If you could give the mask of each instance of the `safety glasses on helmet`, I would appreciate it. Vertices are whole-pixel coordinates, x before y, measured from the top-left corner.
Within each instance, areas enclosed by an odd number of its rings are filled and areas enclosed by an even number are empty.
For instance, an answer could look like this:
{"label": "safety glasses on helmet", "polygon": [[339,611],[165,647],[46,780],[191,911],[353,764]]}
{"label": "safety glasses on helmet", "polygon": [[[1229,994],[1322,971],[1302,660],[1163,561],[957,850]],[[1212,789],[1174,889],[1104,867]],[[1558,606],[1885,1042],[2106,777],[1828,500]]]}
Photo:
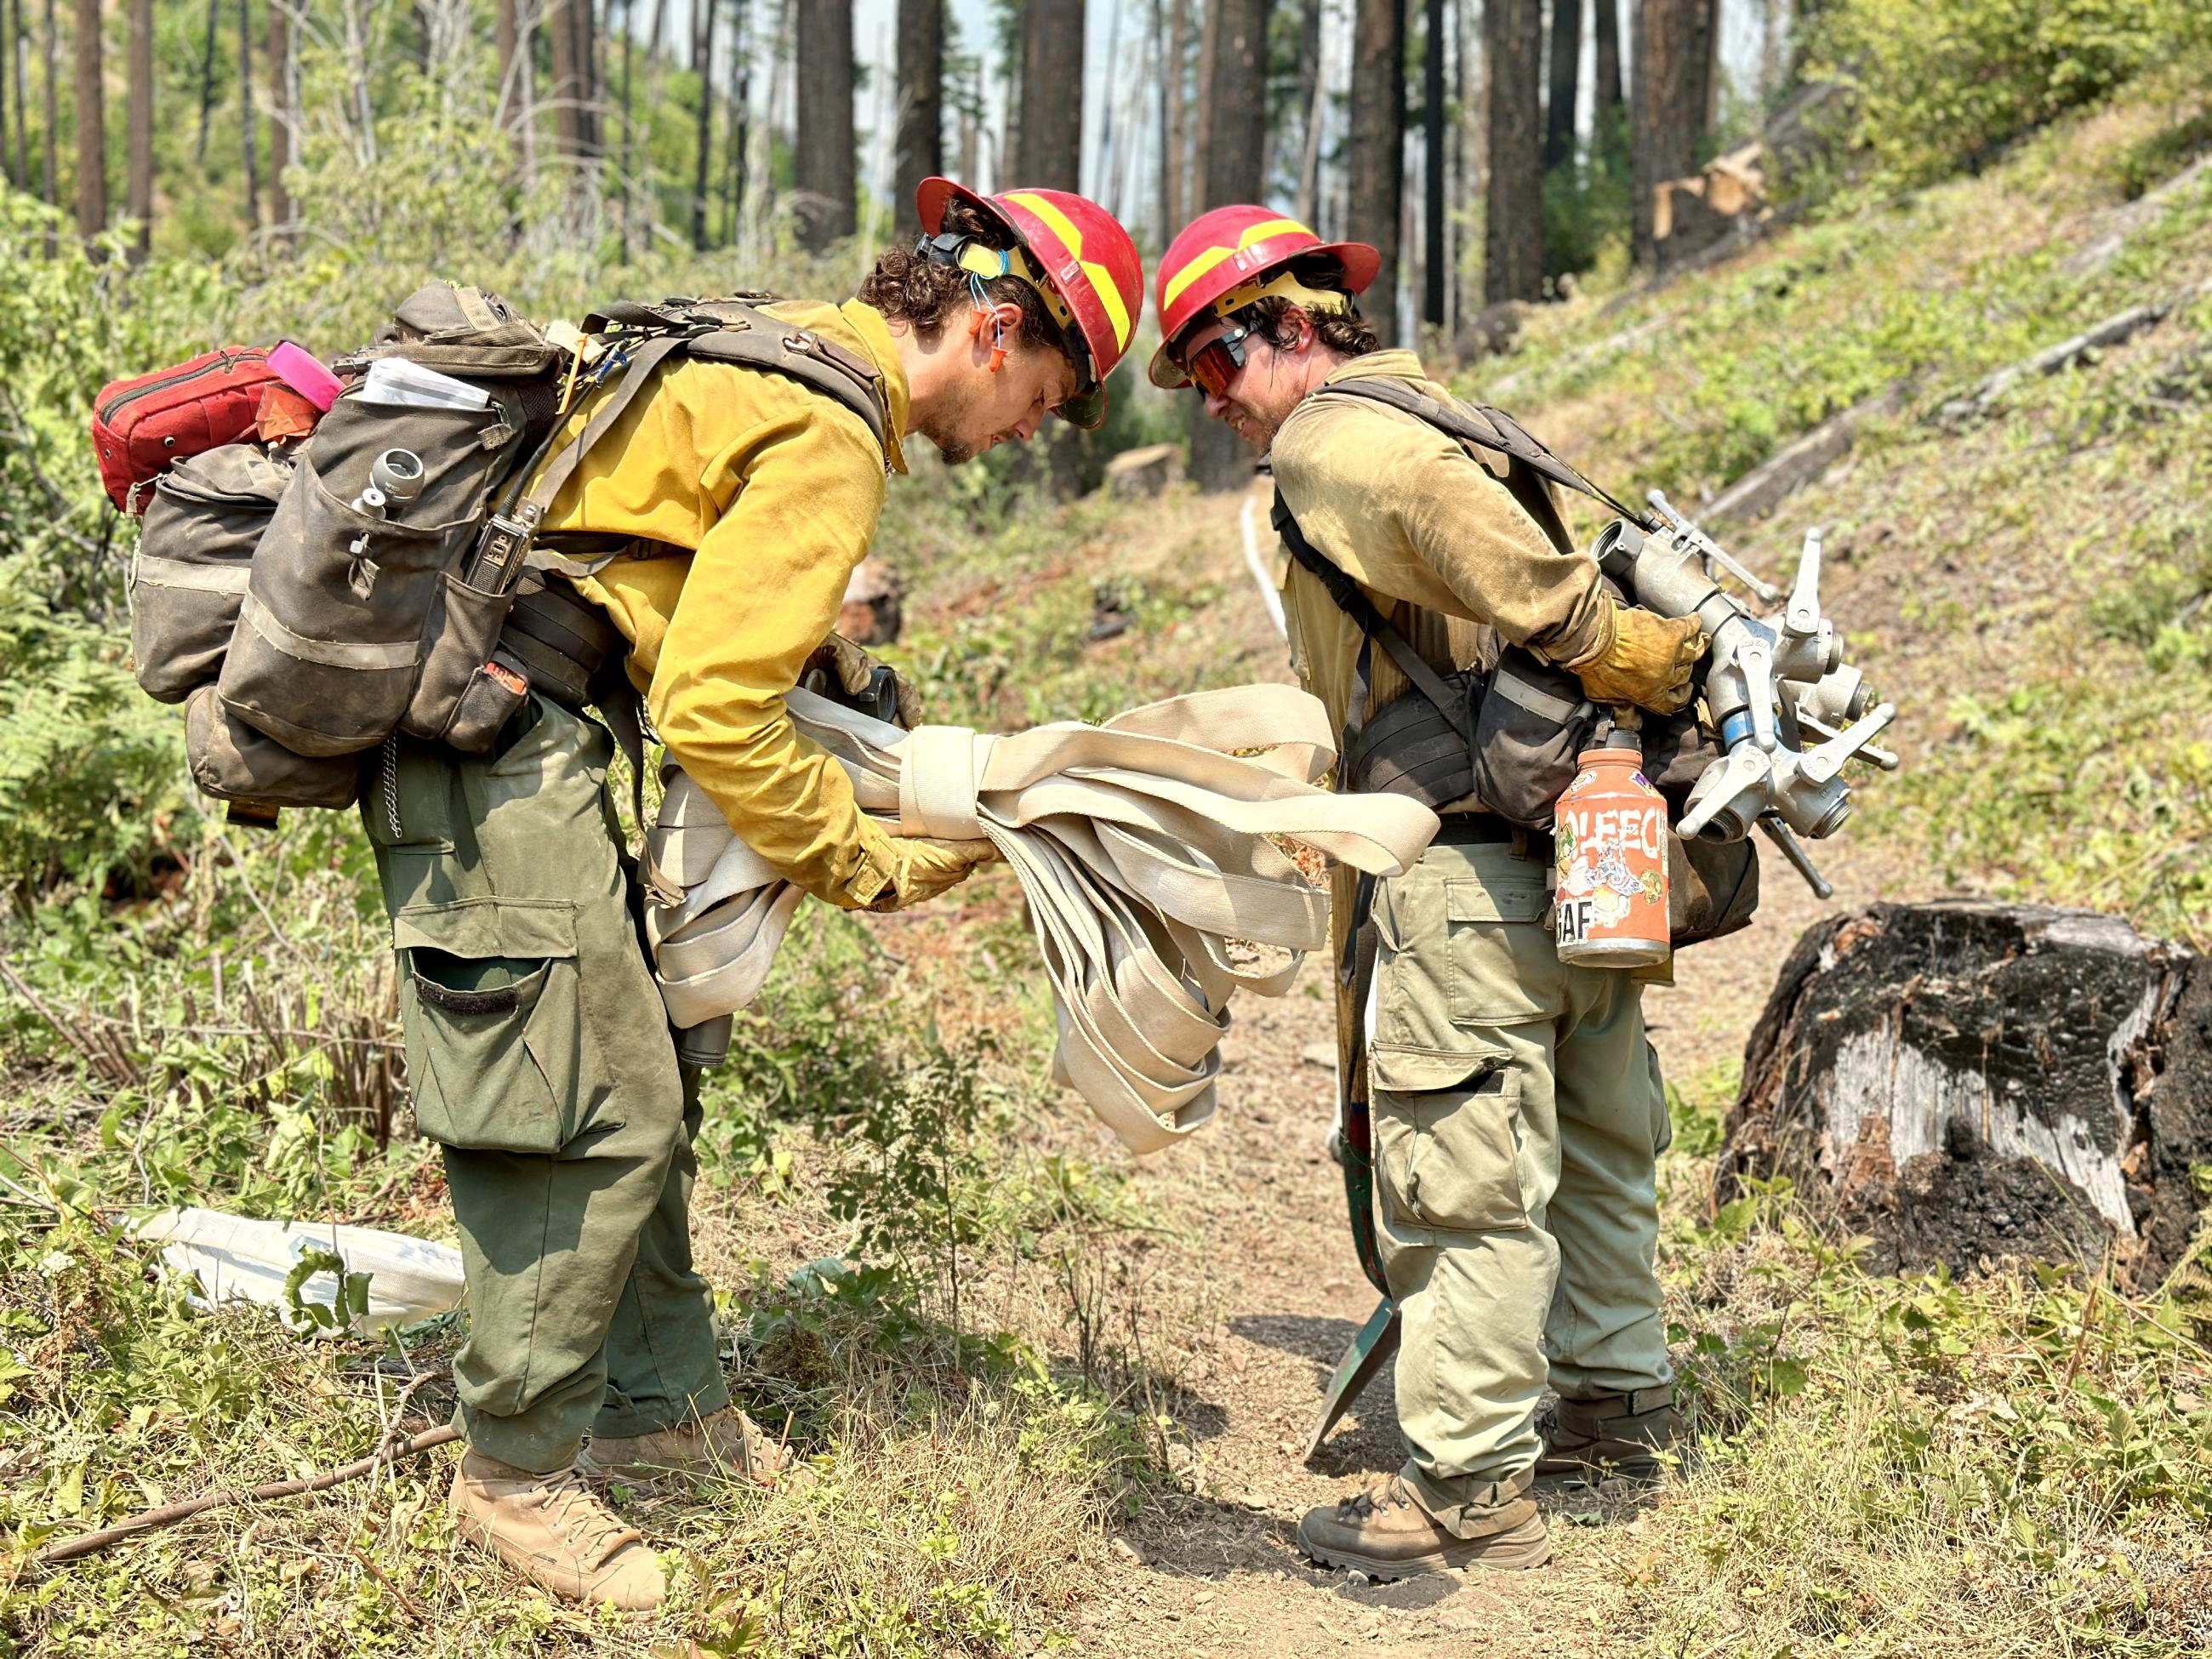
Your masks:
{"label": "safety glasses on helmet", "polygon": [[1105,408],[1105,389],[1097,376],[1089,347],[1066,301],[1022,248],[994,249],[971,237],[953,232],[919,237],[915,252],[927,260],[968,272],[978,310],[984,308],[983,281],[1000,276],[1012,276],[1036,292],[1061,331],[1060,349],[1075,369],[1076,390],[1053,407],[1057,415],[1078,427],[1094,428],[1103,420]]}

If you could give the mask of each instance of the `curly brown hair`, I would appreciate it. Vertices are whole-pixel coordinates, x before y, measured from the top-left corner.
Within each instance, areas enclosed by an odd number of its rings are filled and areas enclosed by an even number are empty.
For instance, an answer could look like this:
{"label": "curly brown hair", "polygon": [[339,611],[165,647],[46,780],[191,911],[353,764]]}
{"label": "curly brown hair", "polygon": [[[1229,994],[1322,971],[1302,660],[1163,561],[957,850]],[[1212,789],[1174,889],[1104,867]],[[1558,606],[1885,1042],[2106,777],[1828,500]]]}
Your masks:
{"label": "curly brown hair", "polygon": [[[1347,358],[1363,356],[1380,350],[1380,341],[1373,327],[1364,319],[1353,298],[1345,288],[1343,270],[1334,257],[1311,256],[1292,262],[1291,271],[1304,286],[1319,291],[1344,294],[1346,310],[1338,314],[1297,307],[1309,316],[1320,344]],[[1292,336],[1282,320],[1296,302],[1280,295],[1264,298],[1244,308],[1239,314],[1251,319],[1255,331],[1279,349],[1291,344]]]}
{"label": "curly brown hair", "polygon": [[[884,250],[857,290],[857,297],[890,319],[905,323],[924,338],[932,339],[949,323],[965,313],[969,303],[969,273],[933,260],[910,245]],[[1036,290],[1023,280],[1008,276],[988,278],[984,287],[994,305],[1012,302],[1020,309],[1022,319],[1014,339],[1050,347],[1073,357],[1060,331]],[[977,211],[969,203],[956,199],[947,204],[939,229],[974,238],[988,248],[1002,249],[1013,245],[1013,237],[1006,225]]]}

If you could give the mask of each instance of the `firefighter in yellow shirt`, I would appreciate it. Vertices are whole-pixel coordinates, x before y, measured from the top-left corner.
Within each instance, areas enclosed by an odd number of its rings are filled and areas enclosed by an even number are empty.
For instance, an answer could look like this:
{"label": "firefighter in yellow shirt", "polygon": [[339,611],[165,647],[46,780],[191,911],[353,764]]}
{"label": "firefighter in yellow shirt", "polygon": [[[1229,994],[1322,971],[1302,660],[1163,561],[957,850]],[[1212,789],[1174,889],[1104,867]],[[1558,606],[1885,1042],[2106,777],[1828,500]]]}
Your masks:
{"label": "firefighter in yellow shirt", "polygon": [[[872,541],[887,483],[918,435],[953,464],[1036,433],[1048,415],[1092,426],[1103,416],[1103,380],[1127,348],[1142,302],[1142,272],[1128,234],[1097,204],[1053,190],[1013,190],[992,198],[937,179],[921,187],[921,241],[884,252],[849,302],[775,304],[769,313],[872,369],[884,421],[881,441],[856,411],[784,374],[681,356],[660,367],[555,497],[540,535],[551,548],[601,550],[508,623],[507,641],[532,666],[532,694],[486,757],[402,740],[383,751],[363,805],[400,956],[408,1057],[422,1132],[441,1142],[466,1264],[471,1330],[455,1366],[466,1450],[450,1499],[459,1529],[561,1596],[640,1609],[659,1605],[664,1583],[652,1553],[599,1496],[599,1481],[731,1471],[772,1474],[775,1449],[732,1404],[717,1354],[709,1291],[690,1261],[687,1212],[699,1115],[696,1069],[682,1064],[638,937],[635,892],[605,788],[615,744],[607,727],[551,689],[608,659],[591,696],[604,714],[631,688],[663,743],[750,846],[806,891],[846,908],[897,909],[944,891],[993,854],[988,843],[896,838],[858,810],[844,773],[793,730],[783,701],[812,659],[857,690],[870,665],[830,636],[848,576]],[[594,412],[589,398],[570,415],[568,437]]]}

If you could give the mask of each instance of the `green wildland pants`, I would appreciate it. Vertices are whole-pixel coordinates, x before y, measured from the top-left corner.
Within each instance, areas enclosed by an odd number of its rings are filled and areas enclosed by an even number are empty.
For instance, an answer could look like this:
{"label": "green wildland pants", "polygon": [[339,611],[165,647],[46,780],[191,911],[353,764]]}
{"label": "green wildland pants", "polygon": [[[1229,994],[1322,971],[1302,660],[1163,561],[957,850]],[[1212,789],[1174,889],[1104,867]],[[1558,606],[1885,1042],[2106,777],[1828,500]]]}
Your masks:
{"label": "green wildland pants", "polygon": [[1535,1411],[1547,1382],[1566,1397],[1664,1386],[1672,1381],[1654,1266],[1657,1227],[1654,1164],[1669,1135],[1663,1088],[1642,1018],[1639,987],[1622,970],[1563,966],[1553,945],[1547,863],[1502,844],[1433,845],[1412,870],[1380,885],[1375,908],[1379,951],[1369,1026],[1377,1228],[1386,1278],[1403,1319],[1395,1380],[1400,1421],[1411,1455],[1403,1475],[1433,1515],[1454,1529],[1479,1527],[1475,1512],[1518,1494],[1540,1450]]}
{"label": "green wildland pants", "polygon": [[630,904],[621,831],[606,787],[613,739],[596,723],[534,695],[485,757],[397,738],[367,768],[361,810],[374,848],[399,964],[406,1051],[418,1132],[441,1145],[465,1264],[471,1332],[456,1363],[460,1425],[472,1447],[532,1471],[565,1468],[586,1433],[628,1437],[659,1431],[726,1405],[707,1285],[692,1269],[688,1217],[699,1115],[695,1080],[679,1065]]}

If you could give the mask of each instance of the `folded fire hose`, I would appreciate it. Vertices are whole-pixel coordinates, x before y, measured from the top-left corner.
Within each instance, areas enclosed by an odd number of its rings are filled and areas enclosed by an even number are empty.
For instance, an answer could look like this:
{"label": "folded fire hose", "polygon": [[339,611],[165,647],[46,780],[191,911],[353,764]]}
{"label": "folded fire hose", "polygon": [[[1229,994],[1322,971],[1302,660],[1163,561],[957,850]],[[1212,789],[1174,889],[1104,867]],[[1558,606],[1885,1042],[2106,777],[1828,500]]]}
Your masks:
{"label": "folded fire hose", "polygon": [[[1275,997],[1291,988],[1304,952],[1326,945],[1328,902],[1268,836],[1305,845],[1370,874],[1395,875],[1415,861],[1440,827],[1433,812],[1403,795],[1337,795],[1315,786],[1335,762],[1334,738],[1321,702],[1291,686],[1265,684],[1196,693],[1139,708],[1097,726],[1064,721],[1000,737],[942,725],[907,732],[800,690],[787,698],[794,723],[846,768],[862,809],[895,820],[901,834],[991,841],[1015,871],[1027,897],[1056,1006],[1055,1080],[1075,1089],[1119,1139],[1140,1154],[1176,1144],[1212,1116],[1229,995],[1238,988]],[[738,838],[709,799],[672,761],[663,768],[667,793],[648,847],[659,878],[684,890],[681,903],[649,908],[647,925],[665,1000],[679,1029],[705,1024],[741,1009],[760,991],[802,894]],[[1239,964],[1232,943],[1288,949],[1288,963],[1261,969]]]}

